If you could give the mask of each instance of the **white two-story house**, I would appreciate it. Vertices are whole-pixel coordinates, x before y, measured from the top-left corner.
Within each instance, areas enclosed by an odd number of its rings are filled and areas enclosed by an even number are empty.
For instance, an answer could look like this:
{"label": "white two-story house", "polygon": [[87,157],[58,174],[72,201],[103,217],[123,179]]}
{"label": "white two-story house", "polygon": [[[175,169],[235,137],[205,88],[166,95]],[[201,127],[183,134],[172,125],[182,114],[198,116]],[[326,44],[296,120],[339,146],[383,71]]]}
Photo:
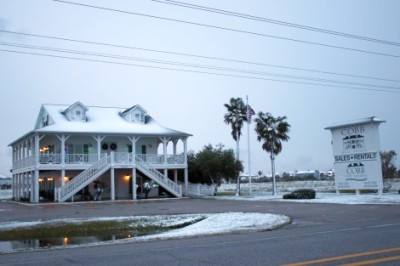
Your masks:
{"label": "white two-story house", "polygon": [[86,106],[79,101],[69,106],[65,105],[47,104],[42,105],[34,129],[11,143],[13,157],[12,161],[13,199],[34,202],[53,200],[57,202],[71,201],[81,199],[91,199],[100,192],[103,199],[137,199],[138,193],[143,192],[143,184],[152,180],[160,190],[176,197],[182,197],[182,185],[187,188],[188,182],[187,151],[187,140],[190,134],[163,127],[152,118],[139,104],[129,108],[116,108],[92,106]]}

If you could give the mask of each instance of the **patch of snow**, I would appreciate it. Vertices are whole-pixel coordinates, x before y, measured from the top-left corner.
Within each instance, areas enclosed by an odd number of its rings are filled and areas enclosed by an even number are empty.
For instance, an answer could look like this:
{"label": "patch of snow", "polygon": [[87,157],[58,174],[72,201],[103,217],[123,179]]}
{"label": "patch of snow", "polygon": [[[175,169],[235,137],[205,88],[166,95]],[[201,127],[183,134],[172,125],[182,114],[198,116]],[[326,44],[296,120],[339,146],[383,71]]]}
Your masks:
{"label": "patch of snow", "polygon": [[173,230],[156,235],[145,236],[144,239],[156,239],[179,238],[189,237],[203,235],[209,235],[229,233],[249,231],[258,231],[271,230],[290,222],[290,218],[286,216],[273,214],[253,213],[222,213],[220,214],[208,214],[204,220],[185,227],[180,229]]}
{"label": "patch of snow", "polygon": [[[175,226],[184,224],[188,222],[195,222],[183,228],[171,230],[163,233],[117,240],[98,242],[85,244],[62,246],[55,246],[50,249],[55,249],[74,248],[84,246],[93,246],[132,242],[136,242],[160,239],[168,239],[185,238],[189,237],[230,233],[252,231],[261,231],[270,230],[284,225],[290,222],[290,218],[283,215],[255,213],[221,213],[219,214],[198,214],[176,215],[140,216],[124,217],[104,217],[84,219],[62,219],[47,221],[23,222],[9,222],[0,224],[0,230],[10,230],[14,228],[29,227],[39,226],[45,224],[50,224],[55,225],[63,223],[75,223],[114,220],[118,220],[141,221],[141,225]],[[5,250],[0,253],[9,253],[24,250],[35,250],[38,248],[29,248],[27,249]],[[197,223],[198,219],[203,219]]]}
{"label": "patch of snow", "polygon": [[243,196],[239,197],[233,196],[219,196],[214,198],[221,200],[230,200],[253,201],[277,201],[290,202],[313,203],[321,203],[344,204],[353,204],[351,205],[360,204],[400,204],[400,194],[390,193],[383,193],[382,195],[374,194],[359,194],[361,195],[352,194],[320,193],[317,192],[316,199],[306,199],[302,200],[298,199],[282,199],[284,192],[277,195],[257,194],[250,196]]}

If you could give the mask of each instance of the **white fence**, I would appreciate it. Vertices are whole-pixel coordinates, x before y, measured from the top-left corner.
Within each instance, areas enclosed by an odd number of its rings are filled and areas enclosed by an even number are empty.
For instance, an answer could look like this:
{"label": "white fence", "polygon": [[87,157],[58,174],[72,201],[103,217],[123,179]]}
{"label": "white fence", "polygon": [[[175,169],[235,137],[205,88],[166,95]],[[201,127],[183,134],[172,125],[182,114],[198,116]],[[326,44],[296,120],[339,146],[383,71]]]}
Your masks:
{"label": "white fence", "polygon": [[[214,186],[203,185],[199,184],[188,184],[188,188],[187,193],[188,196],[194,196],[198,197],[203,196],[214,196],[216,191],[216,190]],[[183,186],[182,186],[183,188],[185,187]]]}
{"label": "white fence", "polygon": [[12,197],[12,190],[0,190],[0,200],[3,199],[11,199]]}

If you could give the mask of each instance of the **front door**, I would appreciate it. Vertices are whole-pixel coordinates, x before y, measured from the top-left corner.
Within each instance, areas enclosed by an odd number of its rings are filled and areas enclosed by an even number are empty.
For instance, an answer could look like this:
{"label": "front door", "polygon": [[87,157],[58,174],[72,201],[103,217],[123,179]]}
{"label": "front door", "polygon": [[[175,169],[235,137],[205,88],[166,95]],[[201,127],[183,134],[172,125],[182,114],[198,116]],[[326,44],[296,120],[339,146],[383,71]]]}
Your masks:
{"label": "front door", "polygon": [[142,145],[141,148],[141,152],[143,160],[146,161],[147,157],[146,159],[146,145]]}
{"label": "front door", "polygon": [[146,153],[146,145],[142,145],[141,148],[141,152],[144,156]]}

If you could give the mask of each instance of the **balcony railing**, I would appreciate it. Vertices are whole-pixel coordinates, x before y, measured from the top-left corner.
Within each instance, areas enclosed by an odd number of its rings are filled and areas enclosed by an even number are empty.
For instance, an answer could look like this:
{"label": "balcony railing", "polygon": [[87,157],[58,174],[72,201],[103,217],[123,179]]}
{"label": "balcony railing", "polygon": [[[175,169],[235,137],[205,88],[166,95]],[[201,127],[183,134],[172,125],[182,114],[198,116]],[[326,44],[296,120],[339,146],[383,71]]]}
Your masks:
{"label": "balcony railing", "polygon": [[61,162],[61,154],[40,154],[39,161],[42,164],[60,164]]}
{"label": "balcony railing", "polygon": [[[93,153],[91,154],[65,154],[65,164],[87,164],[91,165],[98,161],[98,153]],[[39,159],[39,163],[45,165],[58,164],[62,164],[62,158],[61,154],[40,154]],[[164,155],[152,154],[139,154],[135,155],[141,160],[149,164],[164,164]],[[133,164],[134,160],[132,154],[127,152],[115,152],[114,163],[119,164]],[[14,161],[13,166],[14,169],[19,169],[35,165],[36,160],[34,156],[32,156],[16,161]],[[178,155],[167,155],[166,162],[167,165],[176,164],[182,164],[186,161],[183,154]],[[101,154],[102,159],[106,154]]]}
{"label": "balcony railing", "polygon": [[13,165],[13,169],[19,169],[32,166],[35,164],[35,157],[33,156],[29,156],[29,157],[22,159],[19,160],[14,162]]}
{"label": "balcony railing", "polygon": [[[96,154],[67,154],[66,157],[66,164],[92,164],[98,161],[98,155]],[[104,154],[102,154],[101,157],[102,159],[104,156]]]}

